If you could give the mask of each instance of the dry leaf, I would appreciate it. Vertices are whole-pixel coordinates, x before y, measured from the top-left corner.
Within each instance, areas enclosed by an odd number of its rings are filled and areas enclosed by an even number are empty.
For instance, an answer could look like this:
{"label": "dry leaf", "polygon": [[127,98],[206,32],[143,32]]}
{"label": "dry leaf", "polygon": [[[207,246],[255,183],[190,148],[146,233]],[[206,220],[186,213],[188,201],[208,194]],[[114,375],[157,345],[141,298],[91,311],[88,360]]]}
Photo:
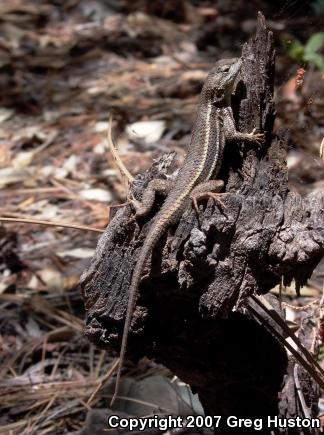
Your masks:
{"label": "dry leaf", "polygon": [[144,140],[147,144],[157,142],[162,136],[165,130],[166,126],[166,121],[139,121],[141,122],[136,122],[127,126],[126,131],[130,139],[140,139]]}
{"label": "dry leaf", "polygon": [[79,194],[83,199],[90,200],[105,202],[111,202],[112,200],[112,196],[110,192],[106,190],[98,188],[94,188],[92,189],[86,189],[79,192]]}

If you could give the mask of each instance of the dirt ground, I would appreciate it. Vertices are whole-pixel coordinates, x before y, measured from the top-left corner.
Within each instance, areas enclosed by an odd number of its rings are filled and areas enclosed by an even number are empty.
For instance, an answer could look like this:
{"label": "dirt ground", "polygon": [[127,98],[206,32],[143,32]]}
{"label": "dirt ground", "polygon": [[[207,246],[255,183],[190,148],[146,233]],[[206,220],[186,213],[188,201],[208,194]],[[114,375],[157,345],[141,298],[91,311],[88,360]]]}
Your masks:
{"label": "dirt ground", "polygon": [[[85,419],[95,409],[108,408],[116,354],[97,349],[83,336],[84,309],[79,286],[80,275],[87,266],[114,207],[127,201],[127,184],[117,167],[106,140],[109,114],[113,117],[112,131],[122,162],[134,176],[149,167],[154,159],[171,150],[177,153],[176,165],[181,165],[189,139],[199,92],[208,71],[217,59],[239,56],[242,45],[254,33],[258,9],[263,12],[274,35],[277,53],[275,98],[277,110],[275,131],[286,131],[289,143],[288,163],[290,188],[305,195],[324,186],[324,166],[320,151],[324,129],[324,112],[323,7],[320,1],[252,2],[237,1],[125,0],[13,0],[9,2],[0,1],[0,217],[5,218],[47,221],[89,227],[75,228],[3,221],[0,230],[0,433],[35,434],[98,433],[93,430],[86,432]],[[291,288],[284,299],[292,305],[323,304],[323,266],[319,265],[298,299]],[[135,380],[155,375],[172,379],[166,369],[144,359],[136,366],[128,362],[129,373]],[[297,322],[301,312],[289,309],[290,317]],[[318,408],[324,413],[324,400]],[[323,347],[319,358],[323,366]],[[324,341],[323,316],[321,334]]]}

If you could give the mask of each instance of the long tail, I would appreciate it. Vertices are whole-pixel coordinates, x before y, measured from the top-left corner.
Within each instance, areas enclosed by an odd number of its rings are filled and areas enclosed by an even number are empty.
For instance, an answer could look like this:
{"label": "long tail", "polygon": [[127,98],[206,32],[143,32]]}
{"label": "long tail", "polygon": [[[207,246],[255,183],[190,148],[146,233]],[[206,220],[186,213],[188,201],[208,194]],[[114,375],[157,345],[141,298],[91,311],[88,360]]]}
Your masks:
{"label": "long tail", "polygon": [[118,367],[114,394],[111,400],[110,406],[112,406],[117,396],[120,382],[121,373],[125,357],[127,347],[128,339],[128,335],[131,323],[133,313],[136,305],[138,290],[139,285],[144,267],[152,251],[154,245],[154,241],[159,238],[159,235],[153,230],[151,234],[148,234],[146,239],[142,247],[140,255],[138,260],[135,266],[132,277],[129,292],[129,297],[128,301],[126,317],[124,326],[123,331],[121,348]]}

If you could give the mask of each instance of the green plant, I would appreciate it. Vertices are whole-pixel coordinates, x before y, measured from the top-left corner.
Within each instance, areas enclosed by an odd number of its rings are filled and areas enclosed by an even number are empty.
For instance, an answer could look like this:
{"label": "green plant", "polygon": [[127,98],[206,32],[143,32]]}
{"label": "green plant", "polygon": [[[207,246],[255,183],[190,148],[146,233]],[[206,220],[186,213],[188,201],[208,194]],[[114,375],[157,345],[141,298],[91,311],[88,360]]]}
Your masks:
{"label": "green plant", "polygon": [[324,59],[323,55],[321,51],[324,47],[324,32],[316,33],[309,38],[304,46],[299,40],[293,40],[288,47],[287,52],[290,57],[294,60],[301,63],[302,62],[312,64],[318,68],[319,70],[324,71]]}

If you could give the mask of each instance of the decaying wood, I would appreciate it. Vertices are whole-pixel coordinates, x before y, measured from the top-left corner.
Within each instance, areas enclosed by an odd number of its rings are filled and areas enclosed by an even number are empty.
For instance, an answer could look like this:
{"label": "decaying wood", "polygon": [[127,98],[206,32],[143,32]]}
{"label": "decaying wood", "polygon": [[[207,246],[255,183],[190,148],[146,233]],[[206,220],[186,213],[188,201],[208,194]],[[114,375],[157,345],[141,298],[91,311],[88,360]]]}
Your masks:
{"label": "decaying wood", "polygon": [[[282,280],[286,285],[295,279],[297,290],[304,284],[323,255],[323,192],[316,192],[305,198],[287,189],[286,138],[271,133],[275,116],[273,99],[274,57],[272,34],[266,28],[263,16],[259,13],[256,37],[242,48],[243,70],[233,98],[234,115],[240,131],[252,131],[255,127],[266,133],[266,141],[260,150],[239,144],[227,146],[221,173],[226,185],[225,208],[221,209],[211,201],[201,206],[198,217],[193,209],[188,209],[177,226],[170,229],[157,246],[143,276],[137,307],[134,314],[129,340],[129,355],[136,358],[146,355],[162,362],[198,393],[207,414],[227,416],[261,417],[280,414],[278,398],[288,364],[286,353],[264,327],[246,314],[242,304],[254,292],[265,294]],[[87,314],[86,335],[99,346],[119,348],[127,302],[127,292],[138,251],[150,226],[151,220],[161,203],[157,203],[149,219],[128,223],[132,213],[130,205],[118,211],[99,242],[96,253],[89,268],[81,278]],[[135,196],[140,197],[143,188],[153,177],[164,177],[171,160],[169,155],[161,158],[145,175],[136,179],[134,187]],[[314,393],[309,408],[314,410]]]}
{"label": "decaying wood", "polygon": [[[281,416],[287,418],[298,416],[303,416],[310,418],[317,415],[318,411],[318,398],[320,393],[318,385],[314,383],[308,373],[301,367],[296,362],[293,358],[289,358],[287,374],[280,396],[280,405],[279,407]],[[312,310],[308,310],[308,313],[304,313],[302,317],[301,327],[298,333],[298,337],[305,347],[312,353],[316,355],[319,349],[319,343],[316,339],[318,332],[316,319],[318,319],[318,307],[314,306]],[[319,434],[319,431],[313,432]]]}

